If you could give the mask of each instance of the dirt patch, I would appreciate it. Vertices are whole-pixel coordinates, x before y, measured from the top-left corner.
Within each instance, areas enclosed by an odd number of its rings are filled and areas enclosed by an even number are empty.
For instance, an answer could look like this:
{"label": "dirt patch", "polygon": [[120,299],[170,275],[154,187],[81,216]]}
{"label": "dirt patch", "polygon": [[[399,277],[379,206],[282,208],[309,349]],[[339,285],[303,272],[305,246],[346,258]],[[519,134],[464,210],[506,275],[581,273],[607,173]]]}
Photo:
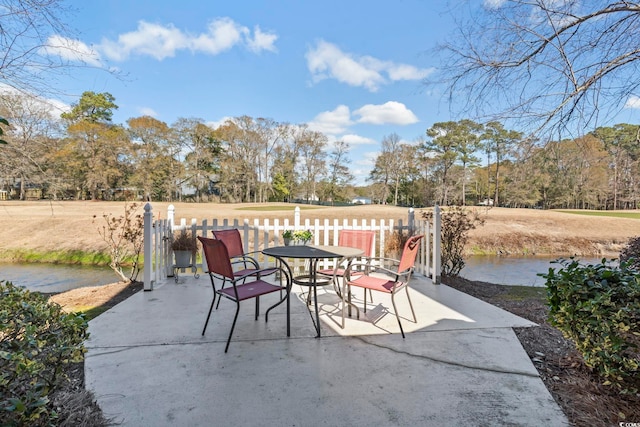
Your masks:
{"label": "dirt patch", "polygon": [[60,305],[65,311],[70,312],[84,311],[88,309],[99,309],[105,311],[142,289],[143,285],[141,282],[126,283],[125,281],[101,286],[79,288],[61,293],[53,294],[49,297],[50,300]]}

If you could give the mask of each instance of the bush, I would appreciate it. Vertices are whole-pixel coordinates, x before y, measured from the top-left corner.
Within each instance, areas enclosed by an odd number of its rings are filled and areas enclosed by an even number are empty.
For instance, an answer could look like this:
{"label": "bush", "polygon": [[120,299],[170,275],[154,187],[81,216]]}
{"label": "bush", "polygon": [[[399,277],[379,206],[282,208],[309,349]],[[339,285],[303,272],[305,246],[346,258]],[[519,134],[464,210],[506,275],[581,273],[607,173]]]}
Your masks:
{"label": "bush", "polygon": [[385,241],[385,252],[394,257],[400,257],[405,244],[409,238],[413,236],[413,231],[411,230],[409,231],[395,230],[392,232],[387,234]]}
{"label": "bush", "polygon": [[[107,213],[102,215],[104,222],[102,226],[98,228],[98,232],[109,248],[110,258],[109,267],[117,274],[121,281],[136,281],[142,266],[140,261],[144,242],[144,219],[143,215],[138,213],[139,203],[133,203],[129,204],[124,203],[124,215],[117,217],[111,213]],[[123,272],[126,265],[131,265],[131,271],[129,277]],[[94,222],[98,219],[94,214]]]}
{"label": "bush", "polygon": [[[460,271],[464,268],[465,264],[463,253],[469,238],[468,233],[479,225],[484,225],[484,220],[477,211],[464,208],[460,206],[453,206],[442,210],[441,217],[441,275],[454,277],[459,275]],[[426,211],[421,215],[426,219],[432,221],[433,217],[433,211]]]}
{"label": "bush", "polygon": [[557,260],[563,267],[559,269],[550,268],[548,274],[538,274],[546,279],[549,307],[550,305],[549,319],[565,336],[573,341],[583,357],[586,365],[594,369],[604,380],[603,385],[613,385],[624,393],[637,393],[640,389],[640,274],[622,262],[619,267],[608,264],[604,258],[601,264],[583,265],[572,258]]}
{"label": "bush", "polygon": [[83,345],[84,340],[88,338],[87,323],[82,315],[64,313],[58,304],[48,302],[43,295],[25,290],[5,281],[0,281],[0,425],[22,425],[37,426],[54,425],[58,416],[48,396],[68,380],[64,373],[67,364],[82,361],[86,350]]}
{"label": "bush", "polygon": [[631,238],[623,249],[620,254],[620,262],[627,262],[630,267],[636,270],[640,270],[640,235],[639,237]]}

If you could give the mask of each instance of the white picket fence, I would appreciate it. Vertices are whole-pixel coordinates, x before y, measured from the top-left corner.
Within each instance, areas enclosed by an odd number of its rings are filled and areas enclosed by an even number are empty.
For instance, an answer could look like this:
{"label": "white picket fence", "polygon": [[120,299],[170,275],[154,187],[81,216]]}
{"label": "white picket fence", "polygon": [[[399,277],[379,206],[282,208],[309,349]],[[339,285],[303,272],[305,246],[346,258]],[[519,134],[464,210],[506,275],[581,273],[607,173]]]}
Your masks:
{"label": "white picket fence", "polygon": [[[173,232],[177,230],[189,230],[196,236],[213,237],[212,230],[238,228],[241,234],[245,252],[258,252],[267,247],[283,245],[281,235],[285,229],[302,230],[310,230],[314,233],[311,244],[322,245],[337,245],[339,233],[341,229],[372,230],[376,232],[373,257],[395,257],[399,255],[385,253],[385,243],[390,234],[397,231],[406,231],[411,234],[424,234],[416,262],[415,272],[428,277],[435,283],[440,283],[441,253],[440,235],[441,225],[440,207],[435,206],[432,224],[426,220],[415,217],[415,212],[412,208],[408,210],[406,221],[402,219],[349,221],[310,219],[302,219],[300,207],[295,208],[293,218],[275,219],[253,220],[245,219],[203,220],[199,222],[194,217],[189,223],[183,218],[178,223],[175,219],[175,206],[169,205],[166,219],[154,220],[151,203],[147,203],[144,208],[144,289],[148,291],[153,290],[154,284],[174,275],[173,258],[170,242]],[[206,272],[207,268],[202,262],[202,256],[193,256],[192,261],[191,273]],[[333,268],[334,259],[320,260],[320,268]],[[265,265],[273,265],[275,260],[262,254],[261,263]],[[303,268],[297,265],[293,268]]]}

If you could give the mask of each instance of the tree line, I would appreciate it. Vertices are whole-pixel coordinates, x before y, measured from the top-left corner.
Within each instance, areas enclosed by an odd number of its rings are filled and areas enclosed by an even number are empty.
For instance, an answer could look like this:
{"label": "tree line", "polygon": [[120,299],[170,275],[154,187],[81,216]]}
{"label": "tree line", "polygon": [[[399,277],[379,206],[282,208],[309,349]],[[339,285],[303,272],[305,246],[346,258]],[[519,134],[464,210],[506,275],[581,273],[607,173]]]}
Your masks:
{"label": "tree line", "polygon": [[327,136],[303,126],[277,122],[271,119],[242,116],[227,121],[214,129],[199,118],[180,118],[170,125],[149,116],[129,118],[124,125],[112,123],[113,112],[119,107],[110,93],[85,92],[71,110],[56,117],[52,116],[50,107],[35,98],[6,94],[0,98],[0,115],[9,121],[0,161],[0,189],[13,193],[19,199],[27,199],[30,188],[38,188],[38,196],[56,199],[74,199],[111,200],[125,198],[170,201],[192,198],[197,201],[254,202],[281,201],[295,198],[341,202],[350,200],[356,193],[348,163],[349,145],[339,140],[329,148]]}
{"label": "tree line", "polygon": [[608,209],[638,209],[640,169],[639,125],[625,124],[598,128],[581,138],[541,142],[518,131],[507,129],[497,120],[483,124],[468,120],[435,123],[417,141],[403,142],[396,133],[384,136],[366,186],[355,186],[349,166],[349,145],[343,140],[330,144],[327,136],[304,125],[294,125],[264,118],[236,117],[215,128],[196,118],[181,118],[170,125],[149,116],[131,118],[123,125],[112,123],[113,111],[118,108],[112,94],[85,92],[71,110],[53,118],[50,108],[36,99],[18,95],[4,94],[0,100],[0,115],[8,120],[0,157],[1,189],[20,199],[28,198],[30,189],[37,189],[36,196],[54,199],[137,199],[171,201],[190,199],[197,201],[256,202],[302,200],[331,204],[348,202],[357,196],[370,198],[373,202],[415,206],[479,204],[516,207]]}
{"label": "tree line", "polygon": [[395,133],[382,139],[382,150],[369,177],[379,188],[382,199],[398,204],[415,205],[458,205],[479,204],[495,206],[541,208],[610,209],[638,209],[640,197],[640,125],[620,124],[609,127],[600,127],[580,138],[542,141],[518,131],[506,129],[500,122],[494,121],[482,124],[469,120],[436,123],[426,131],[426,137],[414,144],[402,144]]}

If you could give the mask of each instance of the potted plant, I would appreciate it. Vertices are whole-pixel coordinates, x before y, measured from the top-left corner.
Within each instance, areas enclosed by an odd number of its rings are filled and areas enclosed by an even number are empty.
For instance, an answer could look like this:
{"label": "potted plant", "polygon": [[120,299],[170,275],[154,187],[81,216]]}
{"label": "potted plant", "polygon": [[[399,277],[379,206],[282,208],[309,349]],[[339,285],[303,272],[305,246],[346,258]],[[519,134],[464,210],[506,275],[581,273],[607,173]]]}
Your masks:
{"label": "potted plant", "polygon": [[282,236],[284,243],[285,246],[288,246],[294,238],[294,231],[292,230],[285,230],[282,234]]}
{"label": "potted plant", "polygon": [[299,244],[305,245],[309,242],[310,242],[313,237],[313,233],[309,230],[298,230],[294,232],[294,238],[298,243]]}
{"label": "potted plant", "polygon": [[306,245],[313,237],[313,233],[309,230],[285,230],[282,234],[283,239],[286,246],[291,244],[296,245]]}
{"label": "potted plant", "polygon": [[192,235],[192,233],[182,229],[181,231],[174,233],[171,243],[171,249],[173,250],[175,259],[175,266],[178,268],[182,268],[191,266],[191,261],[192,257],[198,249],[196,237]]}

